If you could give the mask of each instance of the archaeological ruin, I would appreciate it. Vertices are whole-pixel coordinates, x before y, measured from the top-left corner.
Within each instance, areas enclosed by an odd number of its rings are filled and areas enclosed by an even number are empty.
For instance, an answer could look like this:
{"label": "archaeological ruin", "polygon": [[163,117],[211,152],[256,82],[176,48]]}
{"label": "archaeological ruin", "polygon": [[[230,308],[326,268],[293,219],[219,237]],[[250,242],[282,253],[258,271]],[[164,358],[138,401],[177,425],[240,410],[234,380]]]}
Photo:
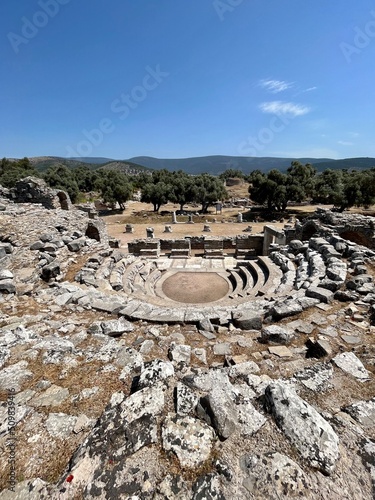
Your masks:
{"label": "archaeological ruin", "polygon": [[[0,457],[1,500],[12,499],[206,499],[372,499],[375,491],[375,218],[319,208],[306,219],[285,224],[283,230],[266,223],[262,233],[245,232],[234,237],[216,237],[210,232],[198,237],[173,238],[172,229],[158,239],[149,227],[144,239],[134,239],[127,245],[108,236],[105,224],[91,205],[74,207],[66,193],[49,189],[42,181],[27,177],[12,190],[0,188]],[[9,455],[14,452],[14,482],[10,482]],[[15,422],[10,426],[9,407],[15,407]],[[133,226],[127,225],[123,233],[133,234]]]}

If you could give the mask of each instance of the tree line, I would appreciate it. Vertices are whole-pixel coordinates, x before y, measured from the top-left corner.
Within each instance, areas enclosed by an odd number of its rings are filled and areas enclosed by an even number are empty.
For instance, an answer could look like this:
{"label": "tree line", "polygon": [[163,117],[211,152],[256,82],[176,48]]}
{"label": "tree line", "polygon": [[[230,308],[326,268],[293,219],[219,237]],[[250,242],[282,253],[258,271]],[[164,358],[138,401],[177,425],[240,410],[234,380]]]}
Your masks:
{"label": "tree line", "polygon": [[93,170],[85,166],[70,168],[58,164],[50,167],[42,174],[36,170],[27,158],[17,161],[12,161],[5,158],[0,162],[0,185],[10,188],[14,186],[19,179],[29,176],[42,177],[51,188],[65,190],[74,204],[80,200],[82,193],[98,192],[104,202],[113,205],[117,203],[123,210],[126,203],[132,196],[135,191],[141,190],[141,201],[152,204],[156,213],[162,206],[169,202],[179,204],[181,211],[187,203],[200,203],[202,212],[207,212],[209,206],[226,198],[227,195],[223,181],[218,177],[207,174],[191,176],[182,171],[170,172],[166,170],[154,171],[150,173],[145,171],[137,175],[128,175],[116,170],[98,169]]}
{"label": "tree line", "polygon": [[255,169],[247,178],[250,183],[249,194],[252,200],[266,206],[269,210],[281,212],[285,210],[289,202],[295,202],[299,203],[309,201],[313,204],[317,203],[334,205],[339,211],[343,211],[354,206],[367,208],[375,203],[375,168],[360,171],[354,170],[336,170],[328,169],[319,173],[309,164],[304,165],[295,160],[285,174],[275,169],[265,174]]}
{"label": "tree line", "polygon": [[234,169],[229,169],[218,176],[208,174],[190,175],[182,171],[172,172],[165,170],[141,173],[137,175],[129,175],[119,171],[102,169],[93,170],[83,165],[76,168],[69,168],[64,165],[58,164],[50,167],[42,174],[35,169],[27,157],[13,162],[3,157],[0,163],[0,185],[12,188],[19,179],[32,175],[44,178],[50,187],[67,191],[73,203],[81,201],[83,193],[97,192],[105,203],[119,205],[122,210],[125,204],[132,196],[134,192],[140,190],[142,202],[152,203],[155,213],[159,211],[162,205],[171,202],[179,205],[181,211],[187,203],[198,203],[205,214],[210,206],[227,198],[225,182],[229,177],[241,177],[249,183],[249,195],[252,201],[266,207],[271,211],[284,212],[289,202],[305,202],[331,204],[341,211],[354,206],[368,207],[375,204],[375,168],[364,170],[326,170],[318,174],[311,164],[304,165],[297,161],[293,162],[285,173],[275,169],[267,173],[256,170],[246,174]]}

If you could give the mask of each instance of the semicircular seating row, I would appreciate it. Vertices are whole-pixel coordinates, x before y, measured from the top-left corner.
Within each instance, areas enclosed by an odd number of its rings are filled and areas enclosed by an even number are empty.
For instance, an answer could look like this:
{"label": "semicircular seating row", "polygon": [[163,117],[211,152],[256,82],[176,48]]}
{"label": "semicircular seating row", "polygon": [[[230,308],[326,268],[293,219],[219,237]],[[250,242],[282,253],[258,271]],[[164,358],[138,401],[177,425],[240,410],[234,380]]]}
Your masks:
{"label": "semicircular seating row", "polygon": [[[359,271],[363,266],[363,257],[374,259],[374,252],[332,235],[325,238],[312,238],[298,251],[289,246],[272,252],[269,257],[260,257],[256,260],[238,261],[226,270],[227,280],[230,284],[230,290],[224,298],[199,308],[180,305],[171,300],[158,296],[158,281],[162,278],[164,271],[163,266],[158,267],[158,259],[139,258],[132,255],[125,255],[118,251],[90,257],[85,265],[76,275],[76,281],[88,287],[93,300],[87,301],[87,307],[93,307],[96,299],[115,302],[124,315],[131,319],[142,319],[160,321],[166,317],[171,321],[195,322],[198,317],[215,317],[219,314],[226,316],[253,308],[265,311],[273,310],[278,304],[298,302],[301,310],[310,307],[320,300],[332,300],[335,291],[346,284],[348,267],[346,260],[350,261],[350,267],[356,265]],[[323,299],[319,299],[319,295],[323,295]],[[83,296],[77,292],[77,297]]]}

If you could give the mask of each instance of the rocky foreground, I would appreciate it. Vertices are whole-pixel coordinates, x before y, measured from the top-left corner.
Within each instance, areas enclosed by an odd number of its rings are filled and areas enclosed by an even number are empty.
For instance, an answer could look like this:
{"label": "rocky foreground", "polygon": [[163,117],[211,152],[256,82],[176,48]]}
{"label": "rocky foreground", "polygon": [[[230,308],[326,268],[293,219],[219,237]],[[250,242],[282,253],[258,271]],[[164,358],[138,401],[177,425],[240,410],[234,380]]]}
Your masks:
{"label": "rocky foreground", "polygon": [[[257,330],[237,329],[231,321],[212,322],[203,318],[196,324],[155,324],[144,321],[131,322],[109,307],[92,307],[90,293],[100,291],[105,282],[79,284],[73,279],[84,264],[95,266],[94,254],[107,258],[119,250],[111,248],[100,221],[89,220],[87,213],[76,210],[46,209],[37,204],[15,204],[4,198],[0,203],[0,387],[2,403],[0,409],[0,499],[78,499],[82,498],[183,499],[373,499],[375,489],[375,329],[373,322],[375,298],[373,251],[352,244],[349,256],[337,245],[347,272],[344,285],[327,299],[326,288],[320,288],[321,298],[302,311],[287,302],[278,322],[274,315],[265,315]],[[282,250],[297,268],[307,245]],[[122,295],[105,290],[115,304]],[[8,461],[14,452],[15,462]]]}

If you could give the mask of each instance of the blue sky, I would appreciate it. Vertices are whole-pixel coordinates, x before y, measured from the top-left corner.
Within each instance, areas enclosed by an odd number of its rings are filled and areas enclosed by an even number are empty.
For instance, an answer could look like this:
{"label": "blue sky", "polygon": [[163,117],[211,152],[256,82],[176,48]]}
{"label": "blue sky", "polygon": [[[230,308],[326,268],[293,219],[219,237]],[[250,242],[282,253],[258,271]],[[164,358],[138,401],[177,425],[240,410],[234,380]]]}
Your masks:
{"label": "blue sky", "polygon": [[319,157],[341,158],[359,156],[375,156],[375,2],[368,0],[343,0],[339,2],[286,0],[3,0],[0,5],[0,139],[1,157],[42,156],[101,156],[123,159],[139,155],[172,158],[217,154],[247,156]]}

